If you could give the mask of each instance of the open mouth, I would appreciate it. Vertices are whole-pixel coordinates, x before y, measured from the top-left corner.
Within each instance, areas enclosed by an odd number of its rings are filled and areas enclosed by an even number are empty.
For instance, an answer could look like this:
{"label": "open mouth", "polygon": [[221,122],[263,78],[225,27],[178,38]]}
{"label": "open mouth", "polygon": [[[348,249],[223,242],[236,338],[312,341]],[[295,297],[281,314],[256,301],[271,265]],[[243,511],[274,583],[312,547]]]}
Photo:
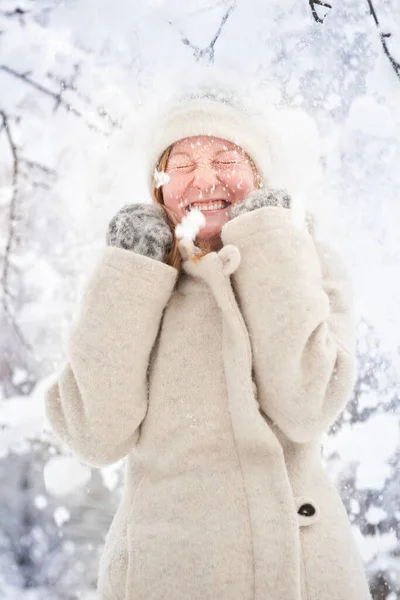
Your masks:
{"label": "open mouth", "polygon": [[228,201],[223,199],[221,200],[216,200],[208,202],[195,202],[189,205],[186,209],[186,214],[194,208],[198,209],[202,212],[216,212],[227,209],[232,203]]}

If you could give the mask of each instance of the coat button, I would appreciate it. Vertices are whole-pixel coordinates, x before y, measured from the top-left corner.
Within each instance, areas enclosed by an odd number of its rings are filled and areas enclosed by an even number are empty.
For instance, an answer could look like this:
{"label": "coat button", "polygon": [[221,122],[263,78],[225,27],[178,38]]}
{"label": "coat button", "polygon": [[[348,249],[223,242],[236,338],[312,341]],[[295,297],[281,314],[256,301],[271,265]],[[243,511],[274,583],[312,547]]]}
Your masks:
{"label": "coat button", "polygon": [[308,503],[301,505],[298,511],[298,514],[304,516],[308,517],[313,516],[316,512],[316,511],[313,505],[309,503]]}

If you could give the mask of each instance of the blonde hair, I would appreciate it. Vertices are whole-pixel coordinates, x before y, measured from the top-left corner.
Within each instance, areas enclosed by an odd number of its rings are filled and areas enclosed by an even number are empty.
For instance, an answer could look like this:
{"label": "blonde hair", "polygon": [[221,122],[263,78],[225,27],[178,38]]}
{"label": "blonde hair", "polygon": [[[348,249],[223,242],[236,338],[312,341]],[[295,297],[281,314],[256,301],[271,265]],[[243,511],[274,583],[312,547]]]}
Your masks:
{"label": "blonde hair", "polygon": [[[176,238],[175,233],[175,225],[172,218],[172,212],[164,203],[162,191],[162,187],[157,187],[154,179],[153,178],[152,189],[152,200],[163,208],[167,216],[169,226],[173,236],[173,241],[171,249],[165,256],[165,263],[176,268],[180,272],[182,265],[182,259],[178,247],[179,239]],[[161,172],[165,172],[173,145],[170,145],[162,154],[157,165],[157,171]],[[255,163],[246,152],[246,157],[250,164],[253,171],[255,187],[260,189],[262,182],[261,178]],[[211,252],[211,244],[207,245],[207,240],[203,240],[203,247],[200,253],[195,255],[192,259],[193,262],[197,262],[201,257]]]}

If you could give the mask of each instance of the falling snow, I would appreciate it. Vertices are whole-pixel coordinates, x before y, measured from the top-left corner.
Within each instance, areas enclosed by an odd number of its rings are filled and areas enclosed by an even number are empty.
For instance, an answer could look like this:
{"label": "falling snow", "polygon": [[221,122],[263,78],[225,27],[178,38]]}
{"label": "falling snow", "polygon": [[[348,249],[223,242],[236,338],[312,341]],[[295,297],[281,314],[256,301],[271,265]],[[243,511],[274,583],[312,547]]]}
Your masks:
{"label": "falling snow", "polygon": [[[353,280],[358,324],[358,379],[346,410],[323,441],[323,458],[327,472],[340,491],[377,600],[397,600],[400,596],[400,450],[399,427],[400,401],[400,290],[399,279],[400,255],[400,80],[392,63],[400,60],[400,6],[397,0],[373,0],[380,22],[379,31],[365,2],[331,0],[332,9],[315,4],[320,24],[312,16],[309,3],[281,0],[167,2],[163,0],[111,3],[101,0],[75,2],[2,0],[0,14],[2,53],[0,79],[0,197],[3,282],[1,327],[3,348],[0,388],[0,477],[5,518],[1,519],[0,590],[5,600],[94,600],[98,553],[120,497],[124,461],[97,471],[84,466],[51,434],[44,413],[44,394],[66,360],[66,339],[79,296],[103,246],[107,223],[123,204],[148,201],[147,133],[163,104],[185,89],[207,91],[217,98],[221,89],[258,111],[271,104],[288,112],[270,114],[278,132],[273,148],[286,156],[285,174],[292,188],[294,222],[301,223],[303,208],[310,203],[320,222],[321,233],[345,256]],[[195,208],[183,220],[176,234],[192,241],[206,218]],[[156,187],[168,183],[167,173],[154,172]],[[384,39],[393,62],[382,49]],[[119,133],[123,144],[113,145]]]}

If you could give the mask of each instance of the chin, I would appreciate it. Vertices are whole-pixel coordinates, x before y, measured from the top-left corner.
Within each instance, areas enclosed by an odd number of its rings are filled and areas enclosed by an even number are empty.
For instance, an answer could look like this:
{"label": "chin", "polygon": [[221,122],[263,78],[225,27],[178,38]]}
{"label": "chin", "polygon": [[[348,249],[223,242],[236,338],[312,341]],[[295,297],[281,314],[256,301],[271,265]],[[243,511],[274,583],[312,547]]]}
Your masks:
{"label": "chin", "polygon": [[202,239],[203,240],[215,238],[221,235],[222,228],[225,224],[225,220],[224,222],[220,222],[215,224],[213,226],[208,223],[205,227],[201,228],[197,236],[198,239]]}
{"label": "chin", "polygon": [[206,240],[210,240],[212,239],[220,236],[222,228],[220,228],[215,230],[207,232],[202,232],[200,231],[196,237],[196,239]]}

